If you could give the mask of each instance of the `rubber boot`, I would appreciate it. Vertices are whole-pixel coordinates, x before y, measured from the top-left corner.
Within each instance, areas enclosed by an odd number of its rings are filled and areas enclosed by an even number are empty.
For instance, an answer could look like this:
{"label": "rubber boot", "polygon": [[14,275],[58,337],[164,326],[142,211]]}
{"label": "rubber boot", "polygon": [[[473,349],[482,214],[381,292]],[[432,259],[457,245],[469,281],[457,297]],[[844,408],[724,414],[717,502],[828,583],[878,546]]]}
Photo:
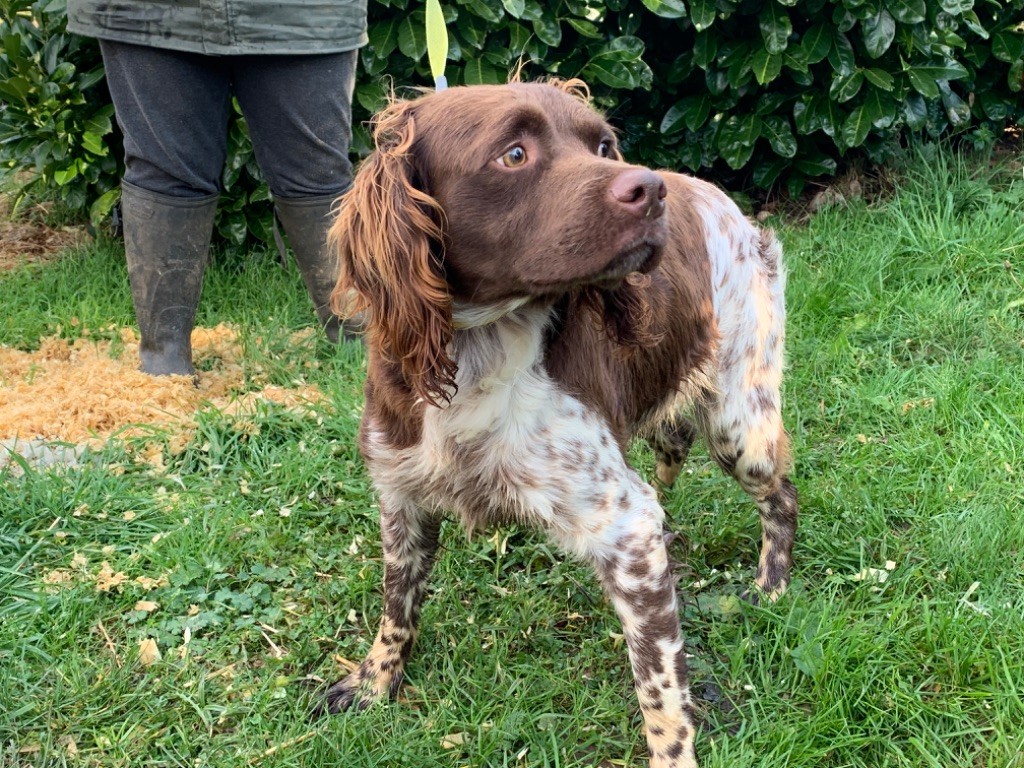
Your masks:
{"label": "rubber boot", "polygon": [[338,196],[332,196],[283,199],[275,198],[275,209],[289,241],[305,285],[314,305],[317,316],[330,341],[337,342],[340,336],[349,339],[357,338],[361,329],[361,323],[351,320],[343,322],[330,309],[330,298],[338,279],[338,268],[335,255],[329,252],[326,243],[327,234],[334,220],[333,205]]}
{"label": "rubber boot", "polygon": [[195,320],[209,248],[218,195],[195,198],[174,197],[152,192],[122,181],[122,213],[126,255],[133,300],[140,332],[140,370],[151,375],[195,375],[190,338]]}

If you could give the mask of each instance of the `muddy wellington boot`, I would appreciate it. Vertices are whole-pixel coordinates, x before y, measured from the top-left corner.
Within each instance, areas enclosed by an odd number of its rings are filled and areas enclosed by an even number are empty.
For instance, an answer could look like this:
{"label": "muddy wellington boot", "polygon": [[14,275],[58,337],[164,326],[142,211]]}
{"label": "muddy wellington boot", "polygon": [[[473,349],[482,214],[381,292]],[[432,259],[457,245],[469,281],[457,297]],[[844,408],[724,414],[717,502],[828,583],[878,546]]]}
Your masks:
{"label": "muddy wellington boot", "polygon": [[278,218],[284,229],[318,318],[329,340],[336,343],[340,336],[347,340],[357,338],[361,330],[361,323],[354,319],[343,322],[330,309],[330,298],[338,277],[337,257],[326,247],[326,237],[334,218],[333,206],[337,195],[305,198],[275,199],[274,203]]}
{"label": "muddy wellington boot", "polygon": [[153,375],[195,375],[190,338],[195,320],[209,248],[218,195],[195,198],[174,197],[150,191],[122,182],[122,211],[125,248],[132,294],[141,337],[140,348],[141,371]]}

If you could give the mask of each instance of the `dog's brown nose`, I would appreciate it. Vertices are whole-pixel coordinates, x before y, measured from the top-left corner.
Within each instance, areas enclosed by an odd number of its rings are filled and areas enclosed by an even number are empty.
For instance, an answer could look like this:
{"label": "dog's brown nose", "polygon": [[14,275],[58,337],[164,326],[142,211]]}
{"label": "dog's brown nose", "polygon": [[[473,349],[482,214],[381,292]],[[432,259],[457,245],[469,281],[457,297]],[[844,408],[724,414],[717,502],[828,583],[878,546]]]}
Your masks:
{"label": "dog's brown nose", "polygon": [[638,218],[656,218],[664,213],[667,192],[665,184],[661,177],[653,171],[643,168],[633,168],[623,172],[613,180],[610,189],[613,199],[630,213]]}

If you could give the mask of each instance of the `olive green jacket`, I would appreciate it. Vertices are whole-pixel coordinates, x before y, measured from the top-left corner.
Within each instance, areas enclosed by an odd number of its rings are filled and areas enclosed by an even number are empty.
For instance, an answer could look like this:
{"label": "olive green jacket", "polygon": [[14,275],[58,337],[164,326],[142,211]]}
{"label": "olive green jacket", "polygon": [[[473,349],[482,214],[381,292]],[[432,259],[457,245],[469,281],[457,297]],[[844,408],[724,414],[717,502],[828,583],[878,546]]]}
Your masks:
{"label": "olive green jacket", "polygon": [[366,0],[67,0],[68,28],[70,32],[102,39],[213,55],[337,53],[358,48],[366,44]]}

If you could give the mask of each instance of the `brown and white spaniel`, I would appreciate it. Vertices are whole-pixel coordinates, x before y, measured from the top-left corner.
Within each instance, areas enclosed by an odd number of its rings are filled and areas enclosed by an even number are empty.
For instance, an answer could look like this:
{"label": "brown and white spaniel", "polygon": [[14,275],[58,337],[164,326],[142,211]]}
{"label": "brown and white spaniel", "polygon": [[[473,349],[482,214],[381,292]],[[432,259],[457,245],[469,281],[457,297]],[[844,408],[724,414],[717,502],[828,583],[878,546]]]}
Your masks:
{"label": "brown and white spaniel", "polygon": [[712,455],[757,503],[764,535],[755,581],[759,594],[774,597],[788,585],[797,512],[797,492],[787,477],[790,445],[779,414],[785,314],[780,246],[773,233],[753,226],[721,190],[693,178],[623,163],[612,129],[591,107],[581,82],[555,82],[454,88],[393,104],[374,120],[376,151],[362,164],[331,234],[341,262],[334,307],[341,313],[365,312],[368,367],[360,446],[379,496],[384,559],[384,616],[375,643],[357,670],[330,686],[318,709],[333,712],[396,695],[417,631],[417,621],[443,515],[456,514],[468,529],[510,521],[541,527],[560,547],[592,564],[623,625],[652,762],[658,768],[694,766],[694,718],[674,584],[663,538],[663,512],[654,489],[625,462],[630,439],[644,436],[656,452],[658,480],[671,486],[697,432],[706,439]]}

